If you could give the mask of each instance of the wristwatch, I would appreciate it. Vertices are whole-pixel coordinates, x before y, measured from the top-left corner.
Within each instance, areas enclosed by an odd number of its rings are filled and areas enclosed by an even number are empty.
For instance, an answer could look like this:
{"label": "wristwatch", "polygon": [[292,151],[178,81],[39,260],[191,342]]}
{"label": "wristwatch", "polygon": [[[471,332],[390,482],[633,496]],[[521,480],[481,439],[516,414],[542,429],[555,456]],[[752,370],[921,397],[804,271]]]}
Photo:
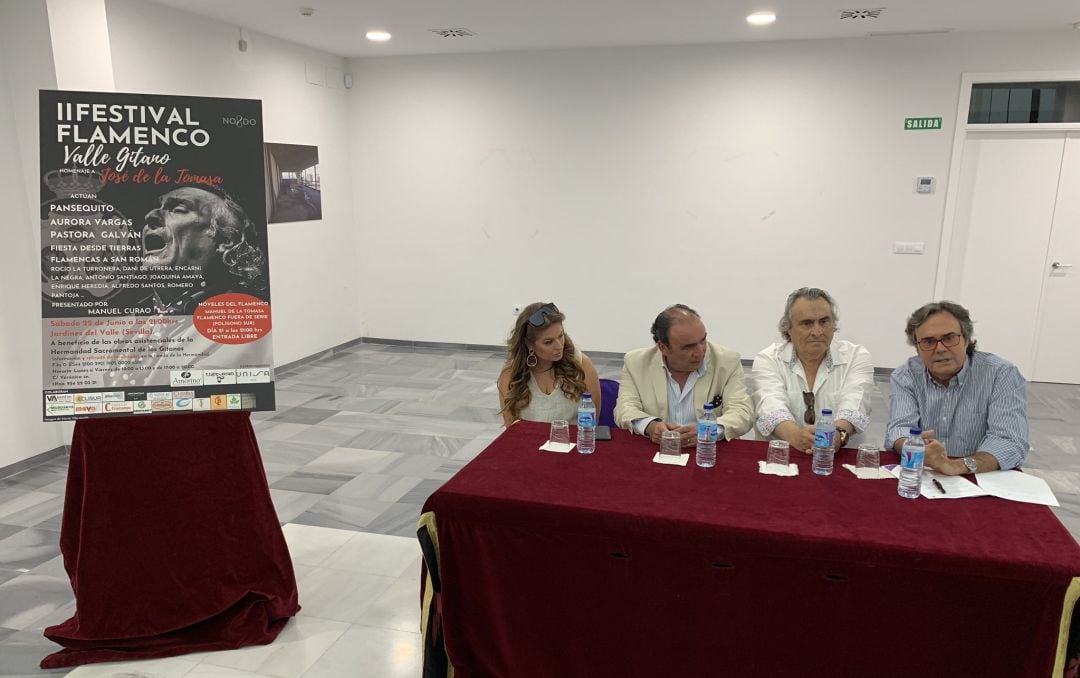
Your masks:
{"label": "wristwatch", "polygon": [[837,432],[838,440],[837,449],[843,448],[847,443],[849,438],[849,434],[847,430],[840,427]]}
{"label": "wristwatch", "polygon": [[976,459],[974,455],[963,458],[963,462],[969,473],[976,474],[978,470],[978,467]]}

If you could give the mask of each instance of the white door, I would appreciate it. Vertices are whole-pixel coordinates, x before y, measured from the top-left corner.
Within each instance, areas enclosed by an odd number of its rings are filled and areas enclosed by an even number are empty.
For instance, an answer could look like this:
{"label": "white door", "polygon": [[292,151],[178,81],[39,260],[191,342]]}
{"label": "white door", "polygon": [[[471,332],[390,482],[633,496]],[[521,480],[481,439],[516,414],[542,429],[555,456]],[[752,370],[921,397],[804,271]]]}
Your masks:
{"label": "white door", "polygon": [[1080,335],[1080,133],[1070,132],[1065,143],[1051,232],[1041,275],[1043,288],[1034,365],[1031,373],[1025,373],[1031,380],[1038,381],[1080,384],[1080,356],[1077,349],[1077,339]]}
{"label": "white door", "polygon": [[[997,354],[1017,365],[1026,378],[1032,378],[1045,269],[1065,141],[1065,132],[975,132],[968,134],[963,147],[953,236],[957,254],[951,258],[944,297],[962,304],[972,312],[979,349]],[[1041,316],[1052,323],[1050,314]]]}

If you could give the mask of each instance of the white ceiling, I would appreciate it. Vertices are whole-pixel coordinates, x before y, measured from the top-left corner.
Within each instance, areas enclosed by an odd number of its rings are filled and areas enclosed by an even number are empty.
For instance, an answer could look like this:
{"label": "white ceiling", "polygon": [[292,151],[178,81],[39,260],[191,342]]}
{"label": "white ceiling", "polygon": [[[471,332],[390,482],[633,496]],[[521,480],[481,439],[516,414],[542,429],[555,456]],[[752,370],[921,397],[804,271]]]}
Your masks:
{"label": "white ceiling", "polygon": [[[1067,29],[1080,19],[1080,1],[1064,0],[887,0],[887,4],[845,4],[843,0],[291,0],[154,0],[163,4],[346,57],[467,52],[480,52],[623,45],[650,45],[853,37],[861,37],[870,32],[975,31],[1042,29]],[[756,29],[745,22],[745,15],[766,9],[775,11],[779,19],[771,26]],[[879,19],[840,20],[841,9],[884,8]],[[476,37],[443,38],[428,30],[438,28],[468,28]],[[390,43],[376,44],[365,40],[366,31],[379,28],[394,34]],[[301,5],[316,9],[312,17],[300,16]]]}

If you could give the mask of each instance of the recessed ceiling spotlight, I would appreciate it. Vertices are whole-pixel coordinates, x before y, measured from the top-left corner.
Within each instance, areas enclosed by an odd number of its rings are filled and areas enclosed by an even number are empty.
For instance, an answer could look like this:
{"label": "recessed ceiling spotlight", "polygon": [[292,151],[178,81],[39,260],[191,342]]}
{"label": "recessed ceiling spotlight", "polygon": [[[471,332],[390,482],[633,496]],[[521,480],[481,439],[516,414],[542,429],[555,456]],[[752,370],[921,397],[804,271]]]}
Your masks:
{"label": "recessed ceiling spotlight", "polygon": [[776,14],[771,11],[760,11],[747,16],[746,21],[751,24],[759,26],[771,24],[776,21]]}
{"label": "recessed ceiling spotlight", "polygon": [[378,42],[384,42],[389,41],[392,37],[390,33],[382,30],[371,30],[366,33],[366,37],[369,41]]}
{"label": "recessed ceiling spotlight", "polygon": [[315,13],[315,9],[310,7],[299,7],[299,11],[302,16],[309,17]]}

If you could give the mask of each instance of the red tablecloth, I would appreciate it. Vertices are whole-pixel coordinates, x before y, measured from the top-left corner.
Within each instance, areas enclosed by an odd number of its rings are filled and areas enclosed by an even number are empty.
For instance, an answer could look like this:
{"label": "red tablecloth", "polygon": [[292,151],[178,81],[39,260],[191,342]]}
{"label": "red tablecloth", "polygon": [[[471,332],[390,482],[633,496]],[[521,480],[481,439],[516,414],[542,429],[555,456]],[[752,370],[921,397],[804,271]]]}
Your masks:
{"label": "red tablecloth", "polygon": [[813,476],[809,457],[792,451],[801,475],[788,479],[758,474],[757,461],[765,456],[765,443],[740,441],[721,444],[715,469],[653,465],[655,445],[619,430],[591,456],[538,452],[548,425],[517,423],[427,500],[421,540],[431,540],[438,591],[424,611],[428,670],[438,666],[438,638],[444,637],[446,654],[459,676],[591,676],[987,676],[1048,678],[1054,667],[1063,613],[1072,618],[1066,593],[1080,570],[1080,547],[1046,507],[987,498],[930,501],[899,498],[894,480],[859,480],[839,465],[854,462],[855,450],[840,451],[833,476]]}
{"label": "red tablecloth", "polygon": [[80,420],[76,423],[71,450],[60,547],[78,606],[72,618],[45,630],[45,636],[66,648],[43,659],[42,668],[176,655],[190,652],[228,649],[272,642],[290,617],[298,611],[297,592],[291,561],[274,508],[248,413],[238,412]]}

